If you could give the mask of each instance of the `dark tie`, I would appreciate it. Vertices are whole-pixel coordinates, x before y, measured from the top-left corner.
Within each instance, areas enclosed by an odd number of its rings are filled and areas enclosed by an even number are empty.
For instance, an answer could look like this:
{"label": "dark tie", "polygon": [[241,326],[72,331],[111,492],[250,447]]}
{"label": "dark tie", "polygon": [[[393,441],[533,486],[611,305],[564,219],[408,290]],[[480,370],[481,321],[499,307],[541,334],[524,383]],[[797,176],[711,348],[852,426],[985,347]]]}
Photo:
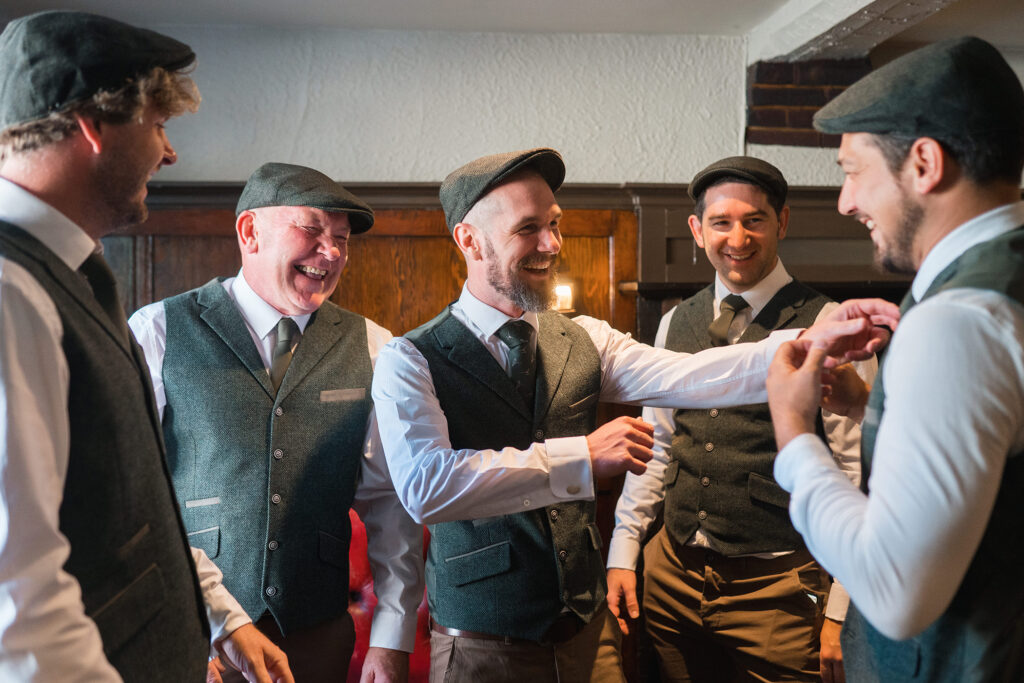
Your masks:
{"label": "dark tie", "polygon": [[708,327],[708,333],[714,346],[721,346],[728,345],[728,334],[737,312],[747,308],[749,304],[740,295],[730,294],[722,300],[720,306],[721,312]]}
{"label": "dark tie", "polygon": [[293,356],[293,349],[297,344],[301,334],[295,321],[288,317],[282,317],[277,326],[277,340],[273,352],[271,368],[271,380],[275,390],[279,389]]}
{"label": "dark tie", "polygon": [[120,334],[123,342],[128,343],[128,331],[125,314],[118,297],[115,277],[101,254],[94,251],[79,268],[79,272],[86,278],[95,298]]}
{"label": "dark tie", "polygon": [[528,407],[532,412],[536,369],[534,354],[530,343],[533,332],[532,326],[524,320],[511,320],[506,323],[498,330],[497,335],[509,348],[509,374]]}

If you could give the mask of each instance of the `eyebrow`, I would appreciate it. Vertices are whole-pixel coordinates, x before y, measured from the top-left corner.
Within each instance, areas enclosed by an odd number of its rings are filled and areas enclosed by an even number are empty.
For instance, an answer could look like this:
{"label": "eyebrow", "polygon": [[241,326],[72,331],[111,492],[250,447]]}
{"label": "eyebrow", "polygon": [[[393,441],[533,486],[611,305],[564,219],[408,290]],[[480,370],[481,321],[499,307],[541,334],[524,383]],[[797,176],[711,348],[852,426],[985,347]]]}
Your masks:
{"label": "eyebrow", "polygon": [[[769,216],[768,212],[764,210],[759,209],[754,211],[748,212],[742,215],[743,218],[746,218],[762,216]],[[724,213],[708,215],[705,219],[706,220],[710,221],[714,220],[727,217],[728,216]]]}

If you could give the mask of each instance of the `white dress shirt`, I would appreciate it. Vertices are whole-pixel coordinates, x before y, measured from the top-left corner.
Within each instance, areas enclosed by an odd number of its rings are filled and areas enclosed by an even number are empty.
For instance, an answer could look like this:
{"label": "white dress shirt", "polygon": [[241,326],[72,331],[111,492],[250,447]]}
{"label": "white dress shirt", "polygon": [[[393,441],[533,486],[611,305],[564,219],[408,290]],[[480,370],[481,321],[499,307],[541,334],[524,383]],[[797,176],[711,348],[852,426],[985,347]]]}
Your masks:
{"label": "white dress shirt", "polygon": [[[98,628],[85,614],[79,582],[62,568],[70,554],[70,542],[59,530],[59,515],[70,453],[70,429],[67,409],[70,375],[62,347],[63,327],[58,311],[45,289],[22,266],[0,257],[0,645],[0,681],[121,681],[120,677],[105,657]],[[70,219],[15,184],[0,177],[0,219],[16,225],[40,241],[74,271],[100,246]],[[192,549],[215,640],[250,620],[231,619],[229,613],[210,607],[210,601],[227,604],[219,570],[199,551]]]}
{"label": "white dress shirt", "polygon": [[[665,472],[671,461],[671,443],[675,431],[674,410],[662,408],[644,408],[643,418],[655,425],[655,441],[654,456],[643,475],[627,474],[615,513],[616,522],[609,548],[607,567],[635,570],[643,541],[651,524],[661,509],[666,494],[664,482]],[[836,463],[855,484],[859,484],[860,462],[859,456],[860,428],[856,422],[822,410],[823,425]],[[737,313],[728,335],[729,343],[735,343],[749,325],[779,291],[793,280],[779,260],[768,276],[741,295],[749,305]],[[840,584],[835,582],[830,593],[825,616],[838,620],[844,619],[848,603],[848,596]],[[663,349],[676,306],[661,319],[654,345]],[[720,311],[721,301],[732,292],[716,276],[715,284],[714,311]],[[873,381],[877,361],[873,360],[858,364],[858,371],[869,384]],[[716,549],[711,540],[699,528],[687,544]],[[839,305],[830,302],[818,313],[819,320]],[[794,549],[780,549],[781,552],[757,555],[768,557],[786,554]]]}
{"label": "white dress shirt", "polygon": [[[896,640],[919,634],[946,610],[959,587],[988,524],[1007,457],[1024,450],[1024,308],[1007,297],[989,290],[959,288],[946,290],[921,302],[905,314],[892,340],[882,371],[886,395],[885,408],[877,434],[867,497],[838,470],[827,449],[814,434],[801,435],[780,452],[775,464],[775,479],[791,493],[790,516],[816,558],[845,585],[857,607],[881,633]],[[912,284],[912,293],[919,301],[937,275],[968,248],[1024,224],[1024,202],[1001,207],[969,221],[948,234],[928,253]]]}
{"label": "white dress shirt", "polygon": [[[395,494],[382,452],[377,422],[371,409],[368,421],[359,480],[352,505],[367,529],[368,553],[378,603],[374,610],[370,645],[411,652],[415,642],[417,609],[423,597],[422,528],[411,520]],[[237,277],[225,279],[221,284],[235,303],[269,373],[280,313],[256,294],[240,272]],[[136,311],[128,321],[145,353],[153,381],[158,408],[162,417],[166,402],[162,373],[166,344],[166,315],[163,302],[155,302]],[[366,319],[366,334],[371,363],[375,362],[380,348],[392,337],[389,331]],[[303,333],[313,314],[291,316]]]}
{"label": "white dress shirt", "polygon": [[[386,456],[398,494],[414,519],[427,523],[482,518],[534,509],[571,499],[594,499],[594,485],[586,436],[547,439],[520,450],[512,447],[494,450],[452,449],[446,419],[438,400],[427,361],[410,341],[403,337],[391,340],[381,351],[374,376],[373,393]],[[764,377],[778,345],[797,336],[798,331],[779,331],[759,344],[741,344],[709,350],[696,355],[675,353],[641,344],[599,320],[581,315],[573,320],[587,332],[597,349],[601,366],[600,401],[678,407],[705,407],[765,402]],[[476,299],[466,286],[451,311],[505,368],[508,350],[495,333],[510,317]],[[527,312],[523,318],[537,327],[537,315]]]}

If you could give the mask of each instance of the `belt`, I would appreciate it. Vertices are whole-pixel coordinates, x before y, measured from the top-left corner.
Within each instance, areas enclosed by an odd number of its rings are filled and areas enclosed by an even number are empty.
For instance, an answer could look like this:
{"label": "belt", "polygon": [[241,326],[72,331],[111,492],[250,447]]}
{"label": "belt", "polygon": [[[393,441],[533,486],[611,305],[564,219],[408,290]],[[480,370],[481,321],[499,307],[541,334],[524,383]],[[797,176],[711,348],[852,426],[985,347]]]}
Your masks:
{"label": "belt", "polygon": [[431,630],[453,637],[498,641],[508,644],[556,645],[568,641],[582,630],[585,624],[575,614],[564,614],[557,618],[539,641],[531,640],[454,628],[446,627],[431,619]]}

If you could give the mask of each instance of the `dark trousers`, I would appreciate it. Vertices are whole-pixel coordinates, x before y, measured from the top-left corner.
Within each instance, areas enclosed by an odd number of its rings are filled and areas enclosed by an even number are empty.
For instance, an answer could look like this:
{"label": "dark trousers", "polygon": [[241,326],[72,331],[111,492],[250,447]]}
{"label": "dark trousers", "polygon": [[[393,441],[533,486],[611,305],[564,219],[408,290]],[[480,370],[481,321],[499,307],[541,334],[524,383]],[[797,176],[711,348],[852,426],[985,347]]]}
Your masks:
{"label": "dark trousers", "polygon": [[[355,631],[352,617],[346,612],[342,617],[307,628],[295,631],[283,636],[274,619],[268,614],[256,621],[255,626],[275,644],[285,652],[296,683],[336,683],[345,681],[355,644]],[[222,676],[223,683],[245,683],[244,676],[229,667]]]}

